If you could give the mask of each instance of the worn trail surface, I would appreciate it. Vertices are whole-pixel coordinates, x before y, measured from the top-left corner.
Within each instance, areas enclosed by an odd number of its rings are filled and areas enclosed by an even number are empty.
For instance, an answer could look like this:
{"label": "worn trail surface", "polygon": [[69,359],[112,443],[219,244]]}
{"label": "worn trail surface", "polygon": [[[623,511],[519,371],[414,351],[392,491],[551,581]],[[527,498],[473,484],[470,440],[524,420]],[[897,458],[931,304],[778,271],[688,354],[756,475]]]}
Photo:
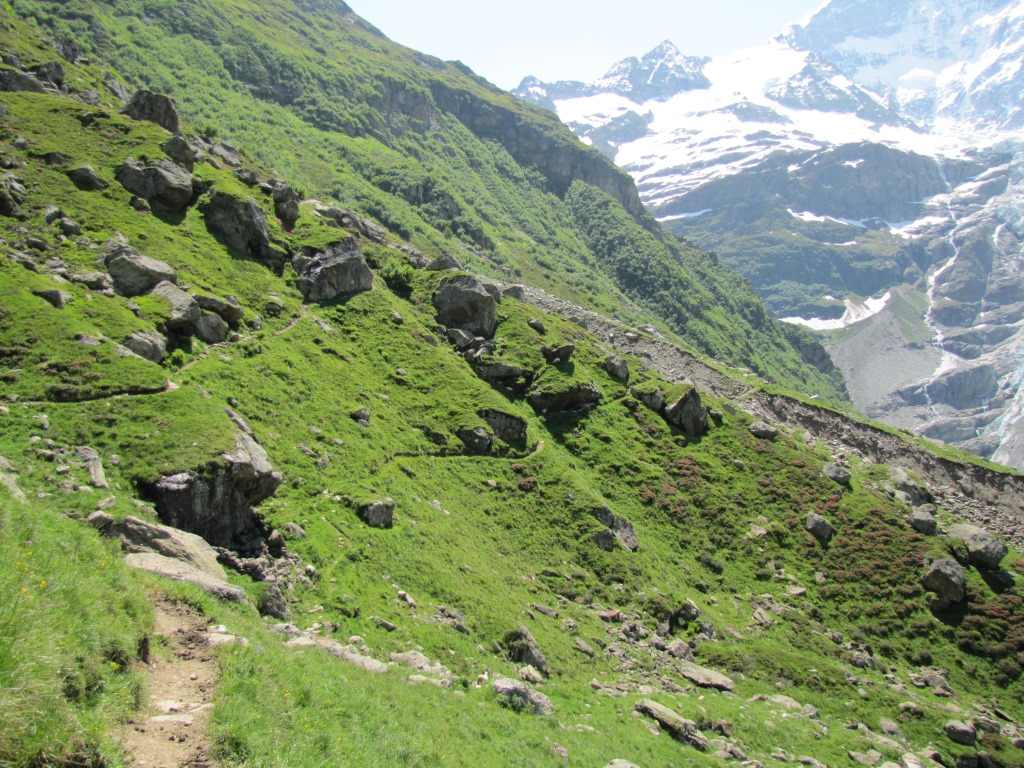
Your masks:
{"label": "worn trail surface", "polygon": [[162,601],[156,604],[156,641],[152,645],[149,664],[144,668],[150,698],[135,717],[117,735],[133,758],[136,766],[151,768],[204,767],[214,765],[209,756],[209,742],[206,736],[206,723],[218,672],[202,618],[181,605]]}

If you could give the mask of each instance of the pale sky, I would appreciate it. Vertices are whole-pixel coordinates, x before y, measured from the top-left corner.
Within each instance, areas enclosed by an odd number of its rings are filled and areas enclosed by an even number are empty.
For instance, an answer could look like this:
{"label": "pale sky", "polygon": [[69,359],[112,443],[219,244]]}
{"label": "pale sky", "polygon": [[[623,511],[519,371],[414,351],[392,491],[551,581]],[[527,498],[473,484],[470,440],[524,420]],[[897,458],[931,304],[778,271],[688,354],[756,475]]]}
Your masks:
{"label": "pale sky", "polygon": [[640,56],[668,38],[686,55],[716,56],[762,43],[775,35],[782,27],[795,22],[824,5],[824,0],[570,0],[520,0],[499,2],[476,0],[347,0],[352,9],[396,42],[446,60],[459,60],[501,88],[512,89],[528,74],[546,81],[569,79],[589,81],[600,77],[617,61],[630,56]]}

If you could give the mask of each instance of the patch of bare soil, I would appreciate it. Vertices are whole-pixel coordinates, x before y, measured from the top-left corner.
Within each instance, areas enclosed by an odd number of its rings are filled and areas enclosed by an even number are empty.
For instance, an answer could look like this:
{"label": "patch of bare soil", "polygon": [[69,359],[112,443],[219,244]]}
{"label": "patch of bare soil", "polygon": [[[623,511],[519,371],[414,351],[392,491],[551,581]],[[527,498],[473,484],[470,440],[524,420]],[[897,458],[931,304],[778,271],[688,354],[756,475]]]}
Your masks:
{"label": "patch of bare soil", "polygon": [[121,731],[115,734],[133,758],[136,766],[150,768],[205,767],[214,765],[209,756],[209,742],[206,736],[206,725],[218,672],[203,618],[182,605],[161,601],[156,604],[156,627],[148,664],[143,667],[150,700]]}

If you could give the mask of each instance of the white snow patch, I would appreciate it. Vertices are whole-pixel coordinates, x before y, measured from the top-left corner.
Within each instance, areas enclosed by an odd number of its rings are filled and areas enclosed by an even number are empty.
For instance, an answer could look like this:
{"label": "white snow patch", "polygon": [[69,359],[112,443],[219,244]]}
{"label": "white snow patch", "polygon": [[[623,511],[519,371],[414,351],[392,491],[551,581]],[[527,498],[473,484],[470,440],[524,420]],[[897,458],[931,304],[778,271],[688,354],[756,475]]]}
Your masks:
{"label": "white snow patch", "polygon": [[859,302],[849,299],[845,299],[846,311],[841,319],[830,319],[791,317],[781,318],[781,321],[802,326],[821,331],[842,329],[867,319],[877,314],[883,310],[891,298],[891,292],[886,292],[883,296]]}
{"label": "white snow patch", "polygon": [[657,218],[657,222],[665,222],[683,219],[694,218],[713,211],[713,209],[704,209],[699,211],[682,213],[680,214],[675,214]]}

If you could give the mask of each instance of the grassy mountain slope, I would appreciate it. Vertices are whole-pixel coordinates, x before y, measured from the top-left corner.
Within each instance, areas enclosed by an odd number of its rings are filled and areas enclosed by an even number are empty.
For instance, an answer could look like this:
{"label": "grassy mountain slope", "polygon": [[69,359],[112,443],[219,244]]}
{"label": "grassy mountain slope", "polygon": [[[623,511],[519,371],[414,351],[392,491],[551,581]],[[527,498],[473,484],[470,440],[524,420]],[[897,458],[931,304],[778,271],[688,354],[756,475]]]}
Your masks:
{"label": "grassy mountain slope", "polygon": [[[175,12],[186,4],[8,4],[95,46],[93,63],[65,64],[70,88],[99,92],[99,107],[59,93],[2,93],[0,160],[22,202],[0,222],[0,702],[5,703],[0,765],[117,765],[126,761],[106,731],[144,697],[130,659],[150,630],[142,591],[169,593],[250,640],[218,652],[222,672],[210,726],[214,756],[225,765],[602,765],[621,757],[642,766],[722,764],[724,748],[769,766],[807,755],[829,766],[875,748],[887,760],[931,749],[945,764],[978,764],[979,750],[1001,765],[1021,765],[1024,640],[1018,570],[1024,565],[1015,551],[998,573],[966,568],[966,602],[933,613],[919,577],[930,559],[951,556],[952,540],[923,536],[906,524],[909,509],[886,492],[888,468],[849,457],[853,478],[848,489],[821,475],[834,458],[826,444],[787,428],[774,439],[755,438],[745,404],[702,395],[721,420],[702,436],[686,435],[638,400],[659,388],[671,404],[690,387],[663,379],[640,358],[628,358],[629,385],[606,370],[607,343],[506,293],[498,305],[494,348],[482,364],[514,366],[521,373],[510,385],[488,384],[438,330],[437,287],[456,273],[411,269],[409,243],[427,255],[455,254],[475,270],[501,270],[630,319],[648,320],[640,306],[665,313],[665,323],[729,361],[728,323],[745,330],[734,363],[766,347],[753,343],[764,308],[737,303],[705,257],[676,247],[630,218],[594,176],[560,187],[443,111],[429,112],[429,141],[413,130],[394,132],[368,94],[366,114],[348,91],[324,103],[351,123],[313,125],[304,102],[283,106],[259,95],[258,88],[289,83],[278,69],[250,94],[188,65],[224,66],[219,53],[195,36],[229,26],[254,33],[279,20],[280,9],[224,2],[222,17]],[[235,446],[227,405],[249,423],[284,482],[258,509],[269,530],[299,524],[307,536],[284,533],[300,564],[280,583],[298,628],[343,642],[357,634],[375,659],[416,648],[451,671],[451,689],[411,684],[399,664],[382,676],[313,648],[288,645],[255,608],[269,585],[233,572],[247,604],[221,603],[193,589],[126,572],[114,548],[78,519],[102,506],[115,518],[157,517],[144,498],[158,476],[190,471],[213,477]],[[117,113],[102,68],[165,81],[194,122],[187,137],[214,121],[255,159],[242,165],[265,179],[273,172],[325,198],[333,187],[343,201],[389,227],[383,244],[338,227],[305,202],[292,228],[277,219],[271,196],[244,184],[225,162],[199,163],[194,170],[195,200],[179,213],[144,212],[114,178],[127,157],[163,159],[169,133]],[[105,268],[102,245],[121,234],[134,248],[175,268],[179,283],[202,295],[235,296],[246,317],[226,342],[170,333],[171,350],[161,364],[119,351],[125,338],[167,327],[168,303],[153,294],[129,298],[68,279]],[[304,303],[293,266],[276,270],[225,246],[203,211],[216,193],[252,199],[267,219],[273,245],[289,252],[351,237],[374,269],[374,289],[322,302]],[[325,57],[342,56],[342,33],[368,46],[363,56],[324,69],[341,74],[376,65],[403,78],[428,78],[423,88],[435,100],[455,81],[481,103],[499,97],[452,65],[432,64],[421,73],[414,57],[357,25],[321,29]],[[552,698],[551,718],[509,710],[479,675],[516,677],[521,621],[543,650],[551,675],[536,687]],[[701,751],[653,732],[636,703],[651,698],[690,719],[717,744]],[[734,694],[695,687],[666,647],[690,640],[696,662],[730,676]],[[23,66],[54,60],[45,44],[8,12],[2,44]],[[526,426],[480,455],[461,437],[498,412]],[[982,732],[977,747],[950,741],[942,729],[951,718],[998,723],[1000,733]],[[601,390],[593,410],[543,413],[535,398]],[[674,290],[663,296],[632,270],[613,242],[650,257],[651,273]],[[608,542],[602,504],[633,525],[637,551]],[[391,528],[367,527],[359,507],[381,497],[395,502]],[[110,185],[95,191],[79,189],[66,171],[88,164]],[[825,516],[836,529],[823,547],[803,527],[809,512]],[[93,487],[80,447],[99,452],[109,490]],[[913,683],[928,667],[944,669],[952,693]],[[782,382],[807,368],[761,361]],[[541,350],[573,343],[569,361],[548,362]],[[275,39],[312,45],[317,35],[281,30]],[[40,294],[57,289],[67,295],[60,309]],[[168,43],[152,29],[185,25]],[[888,719],[903,735],[879,742]]]}
{"label": "grassy mountain slope", "polygon": [[[597,255],[572,227],[573,215],[560,200],[577,178],[602,190],[635,219],[622,215],[636,237],[650,238],[638,224],[654,229],[628,176],[579,141],[548,112],[523,103],[474,76],[461,65],[442,62],[398,46],[354,18],[344,3],[286,3],[267,8],[255,3],[153,2],[74,0],[60,3],[16,0],[11,9],[42,24],[53,39],[74,41],[87,54],[116,67],[130,83],[171,95],[195,126],[221,133],[268,170],[314,196],[359,208],[430,256],[449,251],[468,266],[499,276],[521,280],[634,323],[643,316],[637,304],[664,319],[657,323],[689,347],[734,366],[749,367],[771,380],[840,402],[847,399],[839,377],[806,364],[798,350],[814,342],[761,313],[753,289],[728,269],[701,263],[695,252],[665,241],[657,248],[670,251],[661,261],[675,282],[695,287],[710,301],[697,303],[681,294],[654,301],[634,279],[625,278],[606,263],[636,258],[625,244],[613,246],[615,254]],[[722,342],[725,337],[751,339],[751,346],[742,350]],[[702,322],[687,321],[699,310]]]}

